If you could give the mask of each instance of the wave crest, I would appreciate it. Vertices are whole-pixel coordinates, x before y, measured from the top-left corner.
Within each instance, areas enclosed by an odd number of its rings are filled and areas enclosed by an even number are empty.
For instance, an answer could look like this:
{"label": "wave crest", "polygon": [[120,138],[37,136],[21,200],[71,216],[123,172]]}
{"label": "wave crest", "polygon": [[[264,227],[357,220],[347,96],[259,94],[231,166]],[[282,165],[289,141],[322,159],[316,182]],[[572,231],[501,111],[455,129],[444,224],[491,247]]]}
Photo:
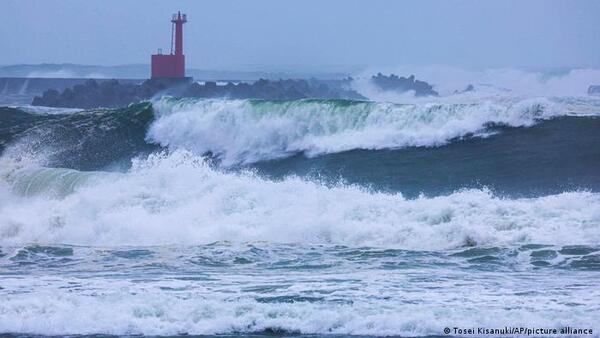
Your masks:
{"label": "wave crest", "polygon": [[179,100],[167,98],[154,102],[153,106],[157,112],[157,118],[149,128],[147,139],[172,149],[185,149],[201,155],[209,153],[222,160],[224,165],[242,164],[285,157],[299,153],[311,156],[357,149],[393,149],[413,146],[422,147],[440,146],[454,139],[469,136],[484,136],[490,134],[489,125],[499,124],[515,127],[530,126],[540,119],[548,119],[565,113],[565,108],[560,104],[547,99],[512,100],[508,99],[478,103],[448,103],[402,104],[333,100],[272,101],[224,100]]}
{"label": "wave crest", "polygon": [[[373,192],[354,186],[328,186],[294,177],[278,181],[268,181],[249,173],[226,173],[214,169],[201,159],[184,151],[169,155],[153,155],[147,160],[138,160],[131,171],[121,175],[97,177],[80,186],[63,198],[44,194],[28,198],[26,203],[12,191],[0,186],[0,244],[18,244],[35,242],[89,245],[134,245],[201,244],[217,241],[264,241],[286,243],[326,243],[431,250],[454,248],[466,245],[499,245],[523,243],[576,244],[592,244],[600,242],[600,194],[587,192],[571,192],[537,198],[503,199],[486,190],[462,190],[446,196],[406,199],[402,195]],[[17,176],[16,185],[27,185],[26,176]],[[66,184],[61,180],[49,180],[55,184]]]}

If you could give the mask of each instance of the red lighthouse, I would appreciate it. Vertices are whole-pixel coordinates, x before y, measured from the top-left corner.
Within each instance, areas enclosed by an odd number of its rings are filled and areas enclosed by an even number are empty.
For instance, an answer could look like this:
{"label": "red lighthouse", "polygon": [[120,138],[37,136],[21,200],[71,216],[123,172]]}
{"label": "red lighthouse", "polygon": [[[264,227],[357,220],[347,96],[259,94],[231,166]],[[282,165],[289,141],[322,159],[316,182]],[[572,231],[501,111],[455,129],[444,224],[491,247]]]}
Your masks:
{"label": "red lighthouse", "polygon": [[185,78],[185,57],[183,53],[183,24],[187,22],[186,15],[179,12],[177,14],[173,14],[172,19],[171,48],[170,55],[163,54],[160,48],[158,54],[151,55],[151,78]]}

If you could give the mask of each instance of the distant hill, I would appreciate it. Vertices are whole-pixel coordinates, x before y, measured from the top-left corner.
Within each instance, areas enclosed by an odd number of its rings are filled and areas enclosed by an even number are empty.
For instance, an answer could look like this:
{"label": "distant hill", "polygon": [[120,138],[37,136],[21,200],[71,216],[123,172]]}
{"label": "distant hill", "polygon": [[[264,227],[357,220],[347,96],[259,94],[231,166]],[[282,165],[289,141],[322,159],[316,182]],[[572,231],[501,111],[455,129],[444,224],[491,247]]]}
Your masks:
{"label": "distant hill", "polygon": [[[93,78],[100,79],[104,78],[127,79],[147,79],[150,74],[150,65],[146,64],[137,64],[110,66],[87,65],[71,64],[66,63],[62,64],[27,64],[0,66],[0,77],[25,77],[48,78]],[[254,81],[262,78],[269,79],[292,78],[309,78],[313,77],[319,79],[340,79],[348,76],[348,74],[342,73],[336,73],[286,72],[252,71],[203,70],[199,69],[186,69],[187,75],[193,77],[197,80],[214,81],[223,80]]]}

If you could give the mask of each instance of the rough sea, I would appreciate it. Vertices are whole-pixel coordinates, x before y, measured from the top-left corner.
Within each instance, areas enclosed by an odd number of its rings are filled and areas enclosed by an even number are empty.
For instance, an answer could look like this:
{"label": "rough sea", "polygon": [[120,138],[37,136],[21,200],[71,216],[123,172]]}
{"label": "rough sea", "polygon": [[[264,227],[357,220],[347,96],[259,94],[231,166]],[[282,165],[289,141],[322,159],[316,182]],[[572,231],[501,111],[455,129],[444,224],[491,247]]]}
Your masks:
{"label": "rough sea", "polygon": [[444,328],[576,328],[600,331],[600,98],[585,96],[493,95],[414,100],[409,102],[322,100],[276,101],[160,98],[121,109],[65,110],[24,106],[0,107],[0,334],[15,337],[81,335],[104,336],[183,335],[343,337],[348,336],[462,336]]}

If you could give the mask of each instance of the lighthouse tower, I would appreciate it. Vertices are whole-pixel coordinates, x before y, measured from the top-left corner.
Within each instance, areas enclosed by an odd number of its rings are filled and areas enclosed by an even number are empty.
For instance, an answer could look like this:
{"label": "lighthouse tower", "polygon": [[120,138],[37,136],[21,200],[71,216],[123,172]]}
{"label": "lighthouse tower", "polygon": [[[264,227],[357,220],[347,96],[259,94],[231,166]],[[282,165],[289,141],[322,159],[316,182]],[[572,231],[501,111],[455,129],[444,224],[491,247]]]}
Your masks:
{"label": "lighthouse tower", "polygon": [[162,49],[158,49],[158,53],[151,56],[151,75],[152,79],[162,78],[181,79],[185,79],[185,57],[183,53],[183,24],[187,22],[186,14],[181,14],[179,11],[177,14],[173,14],[172,19],[171,46],[170,54],[162,54]]}

